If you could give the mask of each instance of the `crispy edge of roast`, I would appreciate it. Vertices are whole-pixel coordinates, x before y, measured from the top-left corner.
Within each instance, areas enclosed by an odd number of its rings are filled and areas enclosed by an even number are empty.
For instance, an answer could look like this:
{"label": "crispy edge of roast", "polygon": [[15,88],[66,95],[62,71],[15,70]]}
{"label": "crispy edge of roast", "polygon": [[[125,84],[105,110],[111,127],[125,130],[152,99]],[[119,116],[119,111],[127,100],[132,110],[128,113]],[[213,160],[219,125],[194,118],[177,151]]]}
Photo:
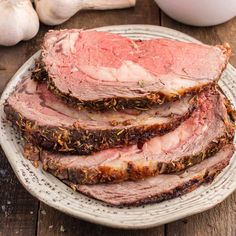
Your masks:
{"label": "crispy edge of roast", "polygon": [[44,68],[44,65],[41,59],[37,60],[35,64],[35,68],[32,72],[32,79],[33,79],[39,82],[46,82],[49,90],[53,92],[56,96],[60,97],[64,102],[69,104],[74,107],[77,107],[81,109],[86,108],[84,109],[103,111],[112,109],[117,110],[121,110],[127,108],[131,108],[142,109],[149,108],[154,105],[176,100],[185,95],[190,94],[194,95],[216,84],[227,65],[229,58],[231,54],[231,50],[230,45],[226,44],[224,45],[220,45],[218,46],[226,57],[226,61],[225,62],[220,69],[220,72],[218,76],[214,81],[195,87],[181,91],[179,91],[179,94],[175,94],[167,95],[160,92],[154,92],[150,91],[147,96],[146,94],[142,97],[137,97],[129,98],[123,97],[107,98],[95,100],[89,100],[87,101],[79,99],[71,95],[71,93],[65,93],[59,90]]}
{"label": "crispy edge of roast", "polygon": [[113,168],[106,167],[76,168],[65,168],[52,159],[42,158],[43,165],[43,169],[49,172],[55,176],[62,180],[68,180],[75,184],[87,184],[110,183],[116,183],[125,181],[130,180],[139,180],[151,176],[155,176],[159,174],[166,174],[173,173],[184,170],[189,167],[199,163],[205,159],[209,158],[215,154],[223,147],[229,143],[233,141],[233,135],[234,131],[232,130],[229,132],[227,132],[222,136],[217,139],[211,141],[205,149],[200,152],[193,155],[187,156],[183,156],[180,160],[176,161],[164,162],[160,162],[149,168],[148,166],[137,167],[131,163],[128,163],[128,168],[120,170]]}
{"label": "crispy edge of roast", "polygon": [[232,114],[235,113],[228,100],[225,96],[224,99],[224,104],[227,110],[228,116],[228,120],[225,120],[225,130],[221,136],[217,137],[208,144],[205,149],[193,155],[180,157],[182,158],[177,161],[172,161],[168,163],[162,162],[157,163],[154,168],[145,166],[136,166],[131,162],[128,163],[128,168],[122,170],[118,170],[114,168],[104,167],[78,168],[65,168],[52,159],[47,160],[47,157],[43,162],[44,169],[50,172],[54,175],[61,179],[68,179],[72,182],[76,184],[91,184],[111,182],[119,182],[127,180],[136,180],[144,178],[148,176],[154,176],[158,174],[168,173],[172,173],[186,169],[186,168],[201,162],[203,160],[215,154],[224,146],[232,142],[234,137],[235,127],[235,120]]}
{"label": "crispy edge of roast", "polygon": [[180,116],[172,119],[172,121],[164,124],[142,125],[119,129],[120,128],[106,129],[95,129],[97,130],[84,129],[75,125],[70,127],[44,126],[39,126],[36,122],[26,118],[19,112],[14,109],[11,105],[6,102],[4,106],[4,110],[7,118],[22,134],[26,141],[50,151],[84,155],[92,154],[92,153],[110,148],[127,146],[139,143],[141,144],[150,139],[156,136],[160,136],[172,131],[180,125],[184,121],[189,118],[197,106],[197,101],[193,101],[187,112]]}
{"label": "crispy edge of roast", "polygon": [[114,206],[138,206],[146,204],[154,203],[158,203],[163,201],[172,199],[188,193],[191,192],[201,185],[204,184],[211,183],[215,178],[218,175],[222,172],[224,168],[228,166],[231,159],[235,150],[235,148],[233,144],[228,148],[231,148],[231,151],[229,155],[220,162],[209,168],[207,168],[206,173],[203,175],[198,175],[194,178],[182,184],[175,188],[165,192],[139,200],[131,202],[125,202],[121,204],[116,204],[109,202],[104,201],[95,196],[92,195],[88,192],[83,191],[79,191],[79,185],[74,184],[69,181],[62,181],[69,186],[75,191],[77,190],[79,192],[87,196]]}

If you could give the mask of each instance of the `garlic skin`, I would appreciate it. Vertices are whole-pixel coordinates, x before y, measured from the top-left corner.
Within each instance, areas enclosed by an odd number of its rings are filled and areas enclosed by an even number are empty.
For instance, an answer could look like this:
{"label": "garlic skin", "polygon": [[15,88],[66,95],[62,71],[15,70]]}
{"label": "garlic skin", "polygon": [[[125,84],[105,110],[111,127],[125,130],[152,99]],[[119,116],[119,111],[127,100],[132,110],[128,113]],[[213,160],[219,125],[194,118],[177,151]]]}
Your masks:
{"label": "garlic skin", "polygon": [[9,46],[17,44],[20,40],[28,40],[34,37],[37,33],[39,29],[39,20],[37,14],[34,9],[30,0],[0,0],[0,45]]}
{"label": "garlic skin", "polygon": [[34,0],[37,12],[41,22],[48,25],[57,25],[62,23],[66,21],[76,13],[80,10],[89,9],[100,10],[122,8],[132,7],[136,4],[136,0]]}

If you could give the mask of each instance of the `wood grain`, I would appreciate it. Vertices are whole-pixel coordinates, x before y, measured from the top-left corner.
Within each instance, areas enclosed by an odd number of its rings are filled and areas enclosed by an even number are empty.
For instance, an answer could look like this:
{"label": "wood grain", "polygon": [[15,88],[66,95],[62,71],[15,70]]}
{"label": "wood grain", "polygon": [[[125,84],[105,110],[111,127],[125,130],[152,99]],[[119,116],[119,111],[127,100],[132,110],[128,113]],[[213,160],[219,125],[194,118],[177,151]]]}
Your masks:
{"label": "wood grain", "polygon": [[64,235],[69,236],[77,236],[75,235],[82,236],[121,236],[119,235],[126,236],[141,236],[145,235],[154,236],[164,236],[164,226],[158,227],[152,229],[142,230],[134,231],[136,230],[126,230],[114,229],[97,225],[80,220],[68,216],[49,207],[42,203],[41,205],[39,213],[38,232],[38,236]]}
{"label": "wood grain", "polygon": [[[193,216],[187,218],[167,225],[166,230],[167,235],[186,236],[190,235],[193,236],[220,236],[224,235],[231,236],[236,236],[236,192],[227,199],[227,200],[220,204],[216,207],[210,210],[200,214]],[[236,52],[236,18],[224,24],[218,26],[201,28],[197,27],[192,27],[181,24],[176,22],[168,17],[163,13],[161,15],[161,22],[163,26],[169,27],[180,31],[188,34],[196,38],[205,43],[210,44],[221,44],[227,41],[231,46],[233,51]],[[236,57],[234,52],[229,62],[236,66]]]}
{"label": "wood grain", "polygon": [[100,11],[83,11],[79,12],[73,17],[62,25],[55,28],[85,28],[83,29],[99,27],[107,25],[133,24],[152,24],[159,25],[160,16],[159,13],[159,9],[153,0],[137,0],[137,4],[135,8],[131,8],[118,10]]}
{"label": "wood grain", "polygon": [[200,214],[183,219],[167,225],[166,229],[167,235],[186,236],[224,236],[236,236],[236,194],[232,194],[227,200],[220,204],[216,207],[210,210]]}
{"label": "wood grain", "polygon": [[0,149],[0,236],[5,236],[18,235],[20,236],[35,235],[37,222],[37,215],[39,202],[28,193],[21,185],[17,179],[10,166],[1,148]]}

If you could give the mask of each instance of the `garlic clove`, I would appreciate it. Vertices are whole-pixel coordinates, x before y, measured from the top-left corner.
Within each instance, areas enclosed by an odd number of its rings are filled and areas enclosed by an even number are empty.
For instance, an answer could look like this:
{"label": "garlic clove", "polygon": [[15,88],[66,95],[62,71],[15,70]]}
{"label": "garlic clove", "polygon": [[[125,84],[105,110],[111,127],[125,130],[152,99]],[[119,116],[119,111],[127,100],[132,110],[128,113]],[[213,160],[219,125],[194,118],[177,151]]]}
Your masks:
{"label": "garlic clove", "polygon": [[9,46],[17,44],[20,40],[28,40],[34,37],[37,33],[39,29],[39,20],[37,14],[34,9],[30,0],[5,0],[0,2],[0,13],[1,11],[0,20],[0,45]]}
{"label": "garlic clove", "polygon": [[37,13],[41,22],[47,25],[57,25],[62,23],[69,19],[72,16],[77,12],[81,1],[79,0],[34,0]]}
{"label": "garlic clove", "polygon": [[136,0],[108,0],[110,1],[104,0],[82,0],[81,7],[81,9],[86,9],[101,10],[112,9],[116,9],[127,8],[135,6],[136,2]]}
{"label": "garlic clove", "polygon": [[41,22],[48,25],[55,25],[60,24],[66,21],[76,13],[80,10],[84,9],[88,9],[101,10],[110,9],[123,8],[132,7],[136,4],[136,0],[80,0],[34,0],[36,8],[36,10],[39,16]]}

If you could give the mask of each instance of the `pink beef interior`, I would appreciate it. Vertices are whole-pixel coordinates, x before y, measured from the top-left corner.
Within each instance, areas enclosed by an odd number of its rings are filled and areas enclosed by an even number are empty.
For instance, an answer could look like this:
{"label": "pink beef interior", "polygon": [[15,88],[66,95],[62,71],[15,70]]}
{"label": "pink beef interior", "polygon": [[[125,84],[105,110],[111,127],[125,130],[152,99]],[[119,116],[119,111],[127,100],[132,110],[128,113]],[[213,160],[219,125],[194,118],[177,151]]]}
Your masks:
{"label": "pink beef interior", "polygon": [[87,156],[83,156],[73,155],[69,156],[61,154],[54,154],[46,152],[42,153],[43,162],[50,167],[60,170],[64,169],[69,171],[72,170],[77,170],[77,174],[81,172],[79,171],[84,169],[88,178],[93,178],[94,173],[100,173],[100,171],[107,171],[106,174],[114,177],[117,173],[121,174],[116,178],[125,178],[126,173],[130,171],[130,167],[132,164],[132,169],[140,171],[143,170],[150,171],[150,173],[157,168],[158,163],[166,163],[179,162],[186,156],[190,157],[198,154],[205,150],[211,142],[220,138],[227,133],[230,128],[232,132],[232,127],[229,125],[227,111],[223,101],[223,98],[217,91],[210,91],[202,92],[199,96],[199,105],[190,118],[183,122],[179,127],[165,135],[153,138],[145,143],[141,149],[136,145],[131,146],[124,148],[116,148],[103,151]]}
{"label": "pink beef interior", "polygon": [[[29,120],[35,121],[38,125],[57,126],[69,127],[75,125],[87,129],[102,129],[129,128],[137,126],[159,124],[166,124],[170,122],[174,119],[185,115],[191,107],[192,103],[190,95],[178,101],[161,105],[145,111],[131,109],[127,109],[120,111],[114,111],[98,112],[75,109],[66,104],[49,91],[48,90],[46,84],[39,84],[32,80],[26,79],[23,83],[19,84],[15,92],[11,95],[7,101],[16,111]],[[112,125],[113,122],[117,123],[116,125]]]}
{"label": "pink beef interior", "polygon": [[52,31],[46,34],[43,47],[43,61],[50,77],[61,92],[68,93],[77,98],[83,100],[92,100],[116,97],[125,97],[129,98],[142,96],[154,91],[166,94],[179,93],[187,89],[205,85],[216,80],[219,76],[227,60],[228,56],[223,48],[198,44],[174,41],[167,39],[155,39],[143,41],[136,41],[114,34],[106,32],[86,31],[73,29],[64,31]]}
{"label": "pink beef interior", "polygon": [[168,195],[172,197],[178,196],[178,191],[184,190],[189,184],[191,187],[191,180],[194,187],[194,182],[203,180],[205,175],[215,175],[217,171],[221,171],[229,162],[233,154],[235,146],[231,145],[226,146],[219,152],[214,156],[201,162],[201,163],[189,168],[185,171],[178,174],[160,175],[135,182],[129,181],[124,182],[117,184],[110,184],[88,185],[82,185],[78,186],[78,190],[83,193],[94,198],[113,205],[128,205],[137,204],[140,202],[151,202],[152,198],[156,198],[156,202],[160,200],[164,197]]}

